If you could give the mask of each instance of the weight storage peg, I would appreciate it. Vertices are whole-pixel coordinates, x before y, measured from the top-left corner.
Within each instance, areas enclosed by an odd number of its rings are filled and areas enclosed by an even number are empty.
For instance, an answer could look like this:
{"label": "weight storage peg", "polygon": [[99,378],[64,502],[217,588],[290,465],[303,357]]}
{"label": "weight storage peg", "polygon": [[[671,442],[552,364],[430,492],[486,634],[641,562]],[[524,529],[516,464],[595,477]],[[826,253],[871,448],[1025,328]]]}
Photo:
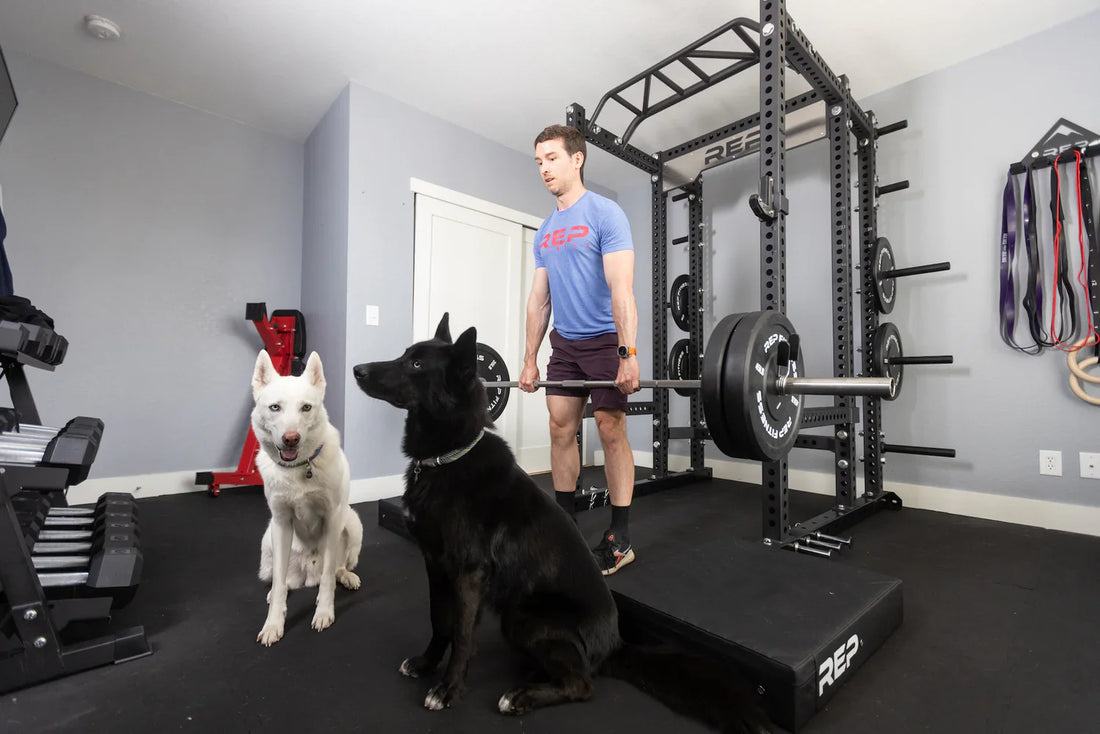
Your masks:
{"label": "weight storage peg", "polygon": [[871,367],[873,375],[889,377],[895,380],[897,389],[894,394],[884,399],[894,400],[900,392],[903,379],[903,368],[907,365],[953,364],[953,355],[919,356],[903,356],[902,342],[899,330],[893,323],[885,322],[876,329],[872,339]]}
{"label": "weight storage peg", "polygon": [[876,241],[876,245],[872,265],[872,275],[874,283],[876,300],[879,311],[884,314],[889,314],[893,310],[896,300],[896,278],[950,270],[950,262],[941,262],[907,268],[896,268],[892,248],[887,238],[879,237]]}

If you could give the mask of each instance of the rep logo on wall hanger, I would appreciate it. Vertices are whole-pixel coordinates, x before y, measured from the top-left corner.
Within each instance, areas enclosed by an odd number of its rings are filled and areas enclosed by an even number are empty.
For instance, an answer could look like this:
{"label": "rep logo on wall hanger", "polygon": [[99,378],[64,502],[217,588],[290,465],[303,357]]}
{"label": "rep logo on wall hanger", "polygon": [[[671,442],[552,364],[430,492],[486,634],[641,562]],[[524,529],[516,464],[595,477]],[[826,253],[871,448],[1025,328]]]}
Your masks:
{"label": "rep logo on wall hanger", "polygon": [[1075,148],[1083,150],[1091,146],[1100,146],[1100,136],[1062,117],[1047,132],[1025,157],[1021,162],[1025,164],[1042,159],[1052,160],[1062,153]]}

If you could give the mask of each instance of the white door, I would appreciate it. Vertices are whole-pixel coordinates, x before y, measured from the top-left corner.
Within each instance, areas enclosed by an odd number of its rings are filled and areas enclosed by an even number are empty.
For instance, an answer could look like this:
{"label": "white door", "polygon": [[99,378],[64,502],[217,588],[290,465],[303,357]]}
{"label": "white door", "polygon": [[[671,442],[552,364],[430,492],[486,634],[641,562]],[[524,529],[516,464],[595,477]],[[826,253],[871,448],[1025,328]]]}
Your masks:
{"label": "white door", "polygon": [[[532,275],[525,275],[525,263],[530,260],[534,232],[519,223],[422,194],[417,192],[415,200],[413,339],[418,340],[431,337],[443,313],[449,311],[451,333],[454,338],[471,325],[477,327],[478,341],[491,347],[503,357],[511,380],[518,380],[524,346],[525,302]],[[534,466],[549,465],[547,414],[541,393],[529,395],[513,389],[507,408],[496,422],[497,431],[509,442],[526,471],[540,471]],[[539,449],[528,451],[525,442],[545,445],[545,461],[534,461]],[[536,419],[523,413],[541,413],[542,435],[534,428],[527,428],[527,423]],[[530,400],[533,396],[538,398],[537,411]]]}

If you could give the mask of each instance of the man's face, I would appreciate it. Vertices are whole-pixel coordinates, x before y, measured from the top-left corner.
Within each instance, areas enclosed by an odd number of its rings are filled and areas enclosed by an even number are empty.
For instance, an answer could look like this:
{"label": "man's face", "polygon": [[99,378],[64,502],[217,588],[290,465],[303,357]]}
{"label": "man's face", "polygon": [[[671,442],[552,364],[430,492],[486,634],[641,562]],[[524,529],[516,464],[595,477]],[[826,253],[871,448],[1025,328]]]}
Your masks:
{"label": "man's face", "polygon": [[549,192],[555,196],[559,196],[567,192],[580,182],[580,167],[583,161],[583,155],[579,152],[571,156],[566,152],[563,139],[554,139],[538,143],[535,147],[535,160],[539,167],[540,174]]}

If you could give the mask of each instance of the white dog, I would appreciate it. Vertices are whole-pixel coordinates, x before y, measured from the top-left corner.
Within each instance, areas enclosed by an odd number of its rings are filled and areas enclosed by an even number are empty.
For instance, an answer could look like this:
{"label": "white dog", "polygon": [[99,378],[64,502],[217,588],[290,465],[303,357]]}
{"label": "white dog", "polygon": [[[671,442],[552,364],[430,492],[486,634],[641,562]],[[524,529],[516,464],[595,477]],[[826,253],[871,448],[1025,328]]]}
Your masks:
{"label": "white dog", "polygon": [[253,431],[261,446],[255,462],[262,477],[271,519],[261,542],[260,580],[270,581],[267,619],[256,640],[269,647],[283,636],[288,588],[320,586],[311,627],[319,631],[334,623],[335,581],[352,590],[360,587],[360,580],[354,572],[361,546],[363,530],[359,515],[349,506],[350,466],[341,448],[339,431],[329,422],[323,403],[326,384],[320,359],[316,352],[311,353],[302,376],[280,376],[266,351],[259,352],[252,381],[255,407],[251,415]]}

